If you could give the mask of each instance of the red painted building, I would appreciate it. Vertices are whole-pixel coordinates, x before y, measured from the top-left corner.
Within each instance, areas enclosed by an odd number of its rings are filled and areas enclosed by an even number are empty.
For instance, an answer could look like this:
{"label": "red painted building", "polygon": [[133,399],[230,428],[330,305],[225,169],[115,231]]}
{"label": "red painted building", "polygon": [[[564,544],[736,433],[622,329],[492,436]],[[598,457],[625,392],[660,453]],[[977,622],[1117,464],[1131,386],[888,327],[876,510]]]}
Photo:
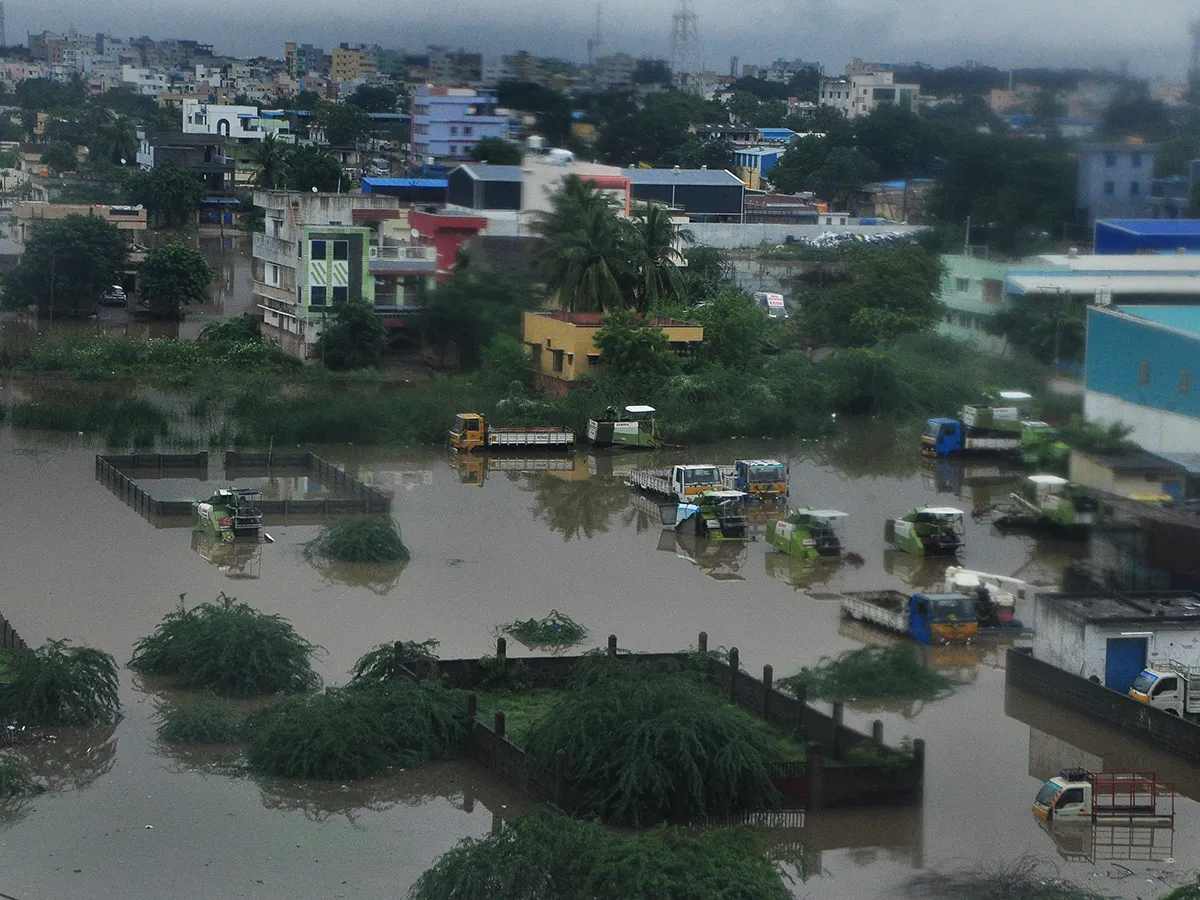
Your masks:
{"label": "red painted building", "polygon": [[457,259],[460,248],[465,241],[486,229],[488,221],[485,217],[467,214],[460,214],[443,210],[434,212],[414,208],[409,213],[409,225],[420,235],[422,242],[436,247],[436,274],[439,282],[448,279]]}

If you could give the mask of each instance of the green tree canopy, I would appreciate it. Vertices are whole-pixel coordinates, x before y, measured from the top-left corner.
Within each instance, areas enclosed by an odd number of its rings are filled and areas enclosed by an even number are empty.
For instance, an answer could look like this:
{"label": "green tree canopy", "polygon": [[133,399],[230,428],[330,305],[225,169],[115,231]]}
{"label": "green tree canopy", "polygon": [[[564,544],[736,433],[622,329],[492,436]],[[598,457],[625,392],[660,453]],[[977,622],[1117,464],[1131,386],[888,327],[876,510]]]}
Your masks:
{"label": "green tree canopy", "polygon": [[253,156],[255,168],[252,178],[255,185],[269,189],[278,189],[286,184],[289,165],[289,147],[281,142],[275,133],[266,134],[255,146]]}
{"label": "green tree canopy", "polygon": [[366,112],[361,106],[345,103],[323,102],[316,109],[316,122],[324,131],[326,144],[336,147],[352,145],[365,138],[369,130],[371,121]]}
{"label": "green tree canopy", "polygon": [[206,192],[203,184],[193,172],[165,162],[151,169],[134,172],[128,177],[127,186],[130,202],[143,205],[157,223],[169,226],[186,224],[197,209]]}
{"label": "green tree canopy", "polygon": [[399,94],[389,87],[364,84],[359,84],[346,100],[349,105],[357,106],[367,113],[380,113],[393,112],[396,108]]}
{"label": "green tree canopy", "polygon": [[485,162],[495,165],[521,165],[522,153],[519,145],[511,141],[496,137],[485,137],[478,141],[471,150],[470,159],[479,162]]}
{"label": "green tree canopy", "polygon": [[637,382],[645,382],[673,374],[679,371],[680,365],[665,331],[651,321],[640,318],[630,309],[619,309],[602,316],[602,326],[594,336],[594,343],[600,350],[601,361],[614,376]]}
{"label": "green tree canopy", "polygon": [[214,272],[201,253],[188,247],[180,241],[153,248],[138,271],[138,291],[152,313],[162,318],[177,319],[182,317],[182,307],[192,303],[200,303],[207,299],[209,286],[214,276]]}
{"label": "green tree canopy", "polygon": [[78,164],[74,147],[68,142],[61,140],[57,140],[50,143],[41,156],[41,162],[49,167],[54,174],[74,171],[78,168]]}
{"label": "green tree canopy", "polygon": [[729,369],[752,369],[760,362],[768,324],[766,315],[747,294],[734,288],[724,288],[704,306],[696,310],[696,318],[704,327],[704,340],[697,352],[701,359],[717,362]]}
{"label": "green tree canopy", "polygon": [[323,192],[339,191],[346,180],[337,159],[328,152],[312,146],[295,146],[283,154],[282,177],[288,189],[308,191],[314,187]]}
{"label": "green tree canopy", "polygon": [[129,253],[126,237],[115,225],[97,217],[72,215],[58,220],[44,221],[31,233],[17,266],[9,273],[4,298],[4,305],[13,309],[35,304],[40,315],[87,315],[94,309],[94,305],[112,285],[120,283]]}
{"label": "green tree canopy", "polygon": [[318,341],[318,352],[326,368],[337,370],[361,369],[377,366],[382,356],[386,334],[383,324],[370,305],[360,300],[352,300],[336,305],[330,320],[324,326]]}
{"label": "green tree canopy", "polygon": [[850,196],[878,177],[879,168],[875,162],[855,148],[838,147],[833,149],[822,164],[811,176],[812,188],[818,196],[833,203],[841,210],[848,209]]}
{"label": "green tree canopy", "polygon": [[814,173],[823,166],[836,144],[830,138],[806,137],[794,141],[769,172],[768,178],[779,192],[789,194],[793,194],[812,189],[812,178]]}
{"label": "green tree canopy", "polygon": [[452,349],[457,350],[460,366],[470,369],[477,368],[483,361],[484,350],[498,334],[507,334],[517,338],[520,333],[522,311],[538,306],[539,296],[526,286],[506,279],[474,274],[468,267],[438,286],[421,310],[418,320],[422,336],[431,346],[444,354]]}

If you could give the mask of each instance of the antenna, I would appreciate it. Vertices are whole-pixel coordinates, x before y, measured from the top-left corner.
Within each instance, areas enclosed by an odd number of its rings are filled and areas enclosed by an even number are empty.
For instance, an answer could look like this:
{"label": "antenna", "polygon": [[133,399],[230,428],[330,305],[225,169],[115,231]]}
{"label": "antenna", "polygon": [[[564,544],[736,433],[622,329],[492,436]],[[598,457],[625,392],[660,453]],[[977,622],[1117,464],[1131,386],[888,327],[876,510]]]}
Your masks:
{"label": "antenna", "polygon": [[602,7],[602,2],[597,2],[596,7],[594,24],[592,33],[587,42],[587,64],[590,73],[593,66],[596,54],[602,46],[602,31],[601,27]]}
{"label": "antenna", "polygon": [[672,14],[671,53],[672,71],[678,83],[684,75],[693,73],[695,66],[695,56],[698,44],[697,22],[698,18],[690,0],[678,0],[676,8]]}

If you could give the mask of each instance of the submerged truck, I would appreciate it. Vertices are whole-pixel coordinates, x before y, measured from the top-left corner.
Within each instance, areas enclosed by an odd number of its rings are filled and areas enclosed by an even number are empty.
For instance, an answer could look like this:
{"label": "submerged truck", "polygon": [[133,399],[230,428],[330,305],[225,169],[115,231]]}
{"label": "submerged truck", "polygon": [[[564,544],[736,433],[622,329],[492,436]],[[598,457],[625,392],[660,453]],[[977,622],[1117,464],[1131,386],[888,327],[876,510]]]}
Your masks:
{"label": "submerged truck", "polygon": [[723,467],[706,464],[677,465],[667,468],[644,468],[634,469],[628,474],[629,482],[637,488],[685,502],[703,493],[725,489],[731,473]]}
{"label": "submerged truck", "polygon": [[1062,769],[1059,775],[1048,780],[1036,795],[1032,808],[1035,816],[1044,822],[1062,822],[1120,824],[1170,824],[1174,817],[1174,787],[1172,783],[1158,780],[1154,774],[1142,772],[1094,772],[1084,769]]}
{"label": "submerged truck", "polygon": [[1174,660],[1169,660],[1165,663],[1146,666],[1135,679],[1129,690],[1129,696],[1143,703],[1171,714],[1193,720],[1200,719],[1200,666],[1190,665]]}
{"label": "submerged truck", "polygon": [[963,407],[958,418],[937,417],[928,419],[920,440],[922,454],[933,457],[942,457],[959,453],[1018,455],[1022,454],[1022,436],[1025,432],[1047,427],[1044,423],[1030,420],[1029,415],[1033,395],[1018,391],[1004,391],[988,397],[981,403]]}
{"label": "submerged truck", "polygon": [[746,507],[747,496],[743,491],[729,490],[712,490],[690,497],[687,502],[672,503],[660,506],[661,521],[664,526],[673,526],[677,533],[720,540],[737,540],[746,538],[748,526]]}
{"label": "submerged truck", "polygon": [[911,595],[895,590],[862,591],[842,594],[841,613],[843,617],[871,623],[894,632],[908,635],[922,644],[969,641],[975,638],[979,630],[974,601],[965,595],[956,593],[942,594],[915,593]]}
{"label": "submerged truck", "polygon": [[789,489],[789,469],[787,465],[775,459],[739,459],[735,461],[732,488],[745,492],[751,500],[766,501],[778,501],[787,499]]}
{"label": "submerged truck", "polygon": [[456,451],[470,451],[480,448],[490,451],[531,450],[568,451],[575,447],[576,435],[572,430],[563,426],[540,425],[534,426],[496,426],[488,424],[482,415],[477,413],[461,413],[456,416],[454,427],[448,432],[448,443]]}

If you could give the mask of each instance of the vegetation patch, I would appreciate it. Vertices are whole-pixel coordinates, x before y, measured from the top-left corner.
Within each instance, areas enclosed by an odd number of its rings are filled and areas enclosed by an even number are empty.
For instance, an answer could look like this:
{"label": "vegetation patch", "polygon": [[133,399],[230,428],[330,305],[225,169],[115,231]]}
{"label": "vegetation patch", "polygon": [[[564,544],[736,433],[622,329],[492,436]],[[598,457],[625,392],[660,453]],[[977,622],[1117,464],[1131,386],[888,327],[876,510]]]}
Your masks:
{"label": "vegetation patch", "polygon": [[906,895],[931,900],[1047,900],[1106,900],[1106,895],[1074,884],[1060,877],[1052,866],[1036,859],[1025,857],[1013,861],[954,873],[934,872],[923,873],[910,880]]}
{"label": "vegetation patch", "polygon": [[586,898],[604,900],[788,900],[792,897],[785,876],[770,858],[763,836],[749,829],[716,829],[692,836],[676,829],[660,828],[634,835],[622,835],[596,823],[577,820],[543,810],[504,824],[483,838],[465,838],[421,876],[410,893],[411,900],[509,900]]}
{"label": "vegetation patch", "polygon": [[539,619],[516,620],[500,627],[499,631],[514,638],[529,647],[569,647],[577,645],[585,640],[588,634],[587,629],[566,615],[554,609],[546,617]]}
{"label": "vegetation patch", "polygon": [[165,413],[146,401],[137,399],[126,399],[115,401],[102,400],[53,402],[23,401],[13,404],[12,423],[16,428],[34,428],[102,434],[109,446],[153,446],[154,442],[168,433],[169,420]]}
{"label": "vegetation patch", "polygon": [[379,645],[358,660],[352,670],[351,684],[355,686],[384,683],[400,678],[412,677],[408,673],[419,675],[430,673],[438,660],[436,652],[440,642],[433,639],[422,641],[399,641]]}
{"label": "vegetation patch", "polygon": [[34,776],[30,765],[22,756],[9,752],[0,753],[0,800],[29,796],[44,792],[45,788]]}
{"label": "vegetation patch", "polygon": [[221,593],[214,603],[203,603],[189,610],[184,607],[184,595],[180,596],[180,607],[166,615],[153,634],[136,642],[130,667],[143,674],[169,676],[182,688],[208,690],[223,696],[244,697],[277,693],[294,693],[314,689],[320,682],[309,662],[317,647],[298,635],[288,621],[277,615],[266,614]]}
{"label": "vegetation patch", "polygon": [[496,712],[505,712],[505,735],[508,740],[520,746],[524,746],[530,729],[553,708],[562,695],[558,691],[551,689],[505,690],[477,690],[477,714],[479,721],[491,727],[494,722]]}
{"label": "vegetation patch", "polygon": [[68,640],[48,641],[37,649],[16,649],[0,651],[0,721],[34,725],[69,725],[90,726],[110,722],[119,709],[117,668],[112,655],[93,648],[69,646]]}
{"label": "vegetation patch", "polygon": [[802,687],[809,697],[830,701],[873,700],[931,700],[952,689],[954,683],[942,674],[921,664],[915,647],[907,642],[885,647],[870,646],[844,652],[836,658],[823,657],[816,667],[805,667],[795,674],[779,680],[778,686],[794,693]]}
{"label": "vegetation patch", "polygon": [[580,662],[565,693],[529,728],[525,745],[533,763],[551,770],[558,750],[567,752],[567,784],[578,796],[579,811],[613,824],[650,824],[670,817],[728,813],[746,807],[769,807],[779,801],[772,779],[784,758],[766,725],[723,699],[707,686],[705,672],[676,663],[653,664],[640,660],[592,654]]}
{"label": "vegetation patch", "polygon": [[392,563],[408,561],[410,556],[394,520],[388,517],[372,516],[346,516],[323,526],[317,538],[307,544],[304,551],[306,558],[317,556],[339,561],[355,563]]}
{"label": "vegetation patch", "polygon": [[465,701],[462,693],[446,689],[435,683],[400,679],[383,684],[331,688],[312,696],[279,701],[253,714],[246,723],[251,735],[248,755],[251,767],[262,774],[294,778],[351,779],[367,777],[392,766],[411,766],[454,756],[465,736]]}
{"label": "vegetation patch", "polygon": [[240,738],[240,723],[237,709],[230,701],[212,694],[203,693],[184,698],[177,702],[159,704],[157,711],[159,722],[157,730],[159,739],[170,744],[224,744],[237,742]]}
{"label": "vegetation patch", "polygon": [[1175,888],[1159,899],[1161,900],[1200,900],[1200,880],[1195,882]]}

